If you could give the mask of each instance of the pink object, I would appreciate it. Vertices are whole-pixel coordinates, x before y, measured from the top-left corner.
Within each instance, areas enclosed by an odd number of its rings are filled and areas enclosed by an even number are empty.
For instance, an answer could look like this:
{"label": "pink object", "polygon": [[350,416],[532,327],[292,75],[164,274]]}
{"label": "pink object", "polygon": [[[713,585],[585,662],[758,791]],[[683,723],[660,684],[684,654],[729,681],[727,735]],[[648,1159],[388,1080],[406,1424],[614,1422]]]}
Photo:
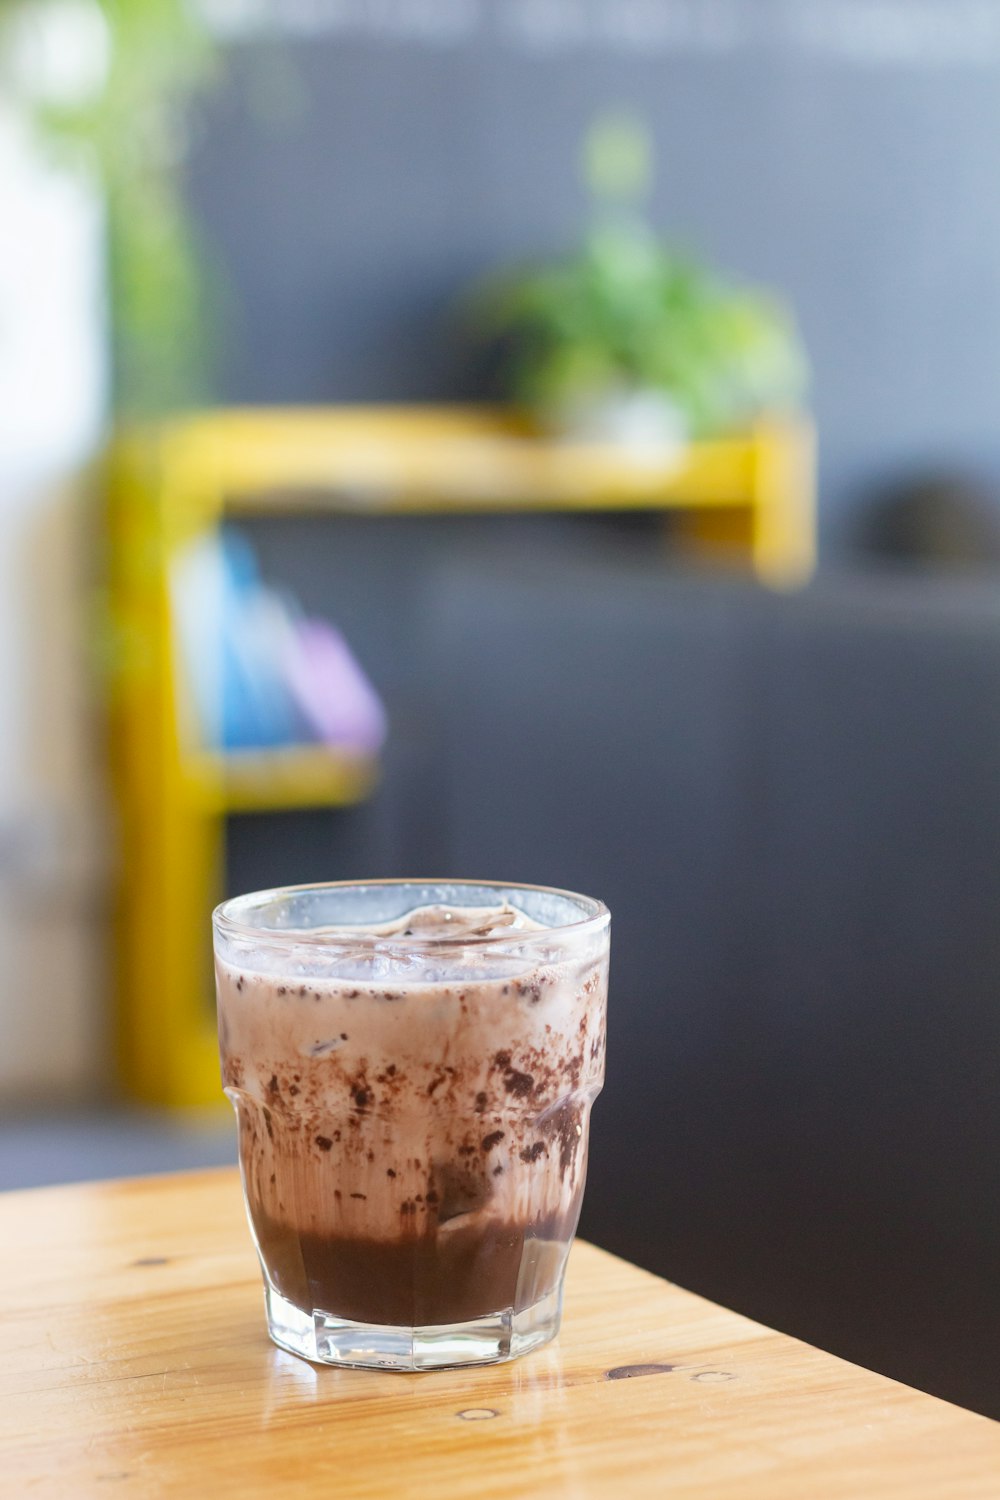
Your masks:
{"label": "pink object", "polygon": [[323,620],[308,619],[293,622],[288,637],[284,670],[287,684],[293,699],[317,738],[331,745],[377,751],[383,743],[387,732],[386,714],[382,702],[339,631]]}

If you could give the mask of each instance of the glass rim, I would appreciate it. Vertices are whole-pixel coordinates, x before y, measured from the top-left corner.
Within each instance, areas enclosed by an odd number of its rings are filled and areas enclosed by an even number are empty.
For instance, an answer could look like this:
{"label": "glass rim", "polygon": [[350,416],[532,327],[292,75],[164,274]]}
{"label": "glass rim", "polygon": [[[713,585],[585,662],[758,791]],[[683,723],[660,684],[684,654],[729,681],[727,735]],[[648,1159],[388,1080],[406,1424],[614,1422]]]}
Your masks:
{"label": "glass rim", "polygon": [[[566,889],[531,883],[487,880],[403,877],[315,882],[269,888],[232,897],[219,904],[212,913],[213,929],[217,934],[254,943],[282,947],[305,945],[330,950],[341,946],[356,949],[437,949],[474,947],[495,948],[540,941],[548,937],[599,931],[610,923],[610,913],[603,901]],[[382,935],[346,930],[341,935],[327,926],[321,929],[263,927],[241,919],[247,908],[257,908],[285,897],[316,892],[398,888],[461,887],[500,892],[527,892],[559,897],[576,904],[581,910],[580,919],[527,930],[510,929],[493,934],[458,937],[442,935],[420,936]]]}

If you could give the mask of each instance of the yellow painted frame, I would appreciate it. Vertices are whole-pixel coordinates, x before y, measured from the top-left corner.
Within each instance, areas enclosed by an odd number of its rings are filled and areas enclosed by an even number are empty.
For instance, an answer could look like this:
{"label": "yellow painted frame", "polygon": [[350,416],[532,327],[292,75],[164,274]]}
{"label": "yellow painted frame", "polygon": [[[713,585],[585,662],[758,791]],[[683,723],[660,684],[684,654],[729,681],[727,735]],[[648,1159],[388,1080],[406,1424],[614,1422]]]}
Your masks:
{"label": "yellow painted frame", "polygon": [[183,685],[176,680],[169,595],[169,565],[181,545],[230,516],[277,511],[445,512],[650,509],[675,512],[682,541],[709,556],[732,557],[735,549],[762,583],[793,587],[811,576],[816,556],[814,433],[806,420],[764,421],[749,432],[694,445],[673,460],[631,458],[615,445],[554,442],[538,435],[528,420],[506,409],[471,406],[407,407],[380,406],[321,409],[234,409],[203,412],[121,437],[109,456],[110,604],[116,652],[111,687],[112,762],[120,827],[120,881],[117,942],[121,1077],[132,1095],[178,1108],[213,1103],[220,1089],[210,991],[208,916],[223,887],[223,819],[234,810],[346,805],[370,795],[379,771],[373,761],[312,746],[234,756],[192,752],[183,745],[179,722]]}

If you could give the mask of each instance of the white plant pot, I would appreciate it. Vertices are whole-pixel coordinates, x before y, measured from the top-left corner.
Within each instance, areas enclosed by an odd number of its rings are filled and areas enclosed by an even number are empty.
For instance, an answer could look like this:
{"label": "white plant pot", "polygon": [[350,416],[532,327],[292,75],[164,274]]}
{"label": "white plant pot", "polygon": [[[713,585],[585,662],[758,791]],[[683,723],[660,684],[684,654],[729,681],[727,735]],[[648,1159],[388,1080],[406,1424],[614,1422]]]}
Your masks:
{"label": "white plant pot", "polygon": [[687,424],[679,408],[665,393],[651,389],[594,392],[592,396],[576,398],[561,405],[553,417],[553,425],[558,435],[566,441],[585,443],[608,443],[618,445],[637,458],[660,462],[682,453],[689,440]]}

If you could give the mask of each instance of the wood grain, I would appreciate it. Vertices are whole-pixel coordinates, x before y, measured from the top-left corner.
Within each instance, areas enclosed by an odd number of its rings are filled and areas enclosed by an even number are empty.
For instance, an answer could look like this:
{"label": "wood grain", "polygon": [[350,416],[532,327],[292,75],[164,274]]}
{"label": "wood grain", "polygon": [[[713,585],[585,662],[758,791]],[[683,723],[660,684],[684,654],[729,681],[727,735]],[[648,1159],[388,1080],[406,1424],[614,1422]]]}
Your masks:
{"label": "wood grain", "polygon": [[236,1173],[230,1171],[0,1194],[0,1494],[21,1497],[210,1497],[316,1496],[385,1497],[609,1496],[712,1500],[933,1500],[1000,1495],[1000,1427],[751,1323],[579,1242],[571,1258],[563,1334],[555,1345],[512,1364],[461,1373],[399,1375],[316,1368],[273,1347],[265,1335],[259,1277],[244,1219]]}

